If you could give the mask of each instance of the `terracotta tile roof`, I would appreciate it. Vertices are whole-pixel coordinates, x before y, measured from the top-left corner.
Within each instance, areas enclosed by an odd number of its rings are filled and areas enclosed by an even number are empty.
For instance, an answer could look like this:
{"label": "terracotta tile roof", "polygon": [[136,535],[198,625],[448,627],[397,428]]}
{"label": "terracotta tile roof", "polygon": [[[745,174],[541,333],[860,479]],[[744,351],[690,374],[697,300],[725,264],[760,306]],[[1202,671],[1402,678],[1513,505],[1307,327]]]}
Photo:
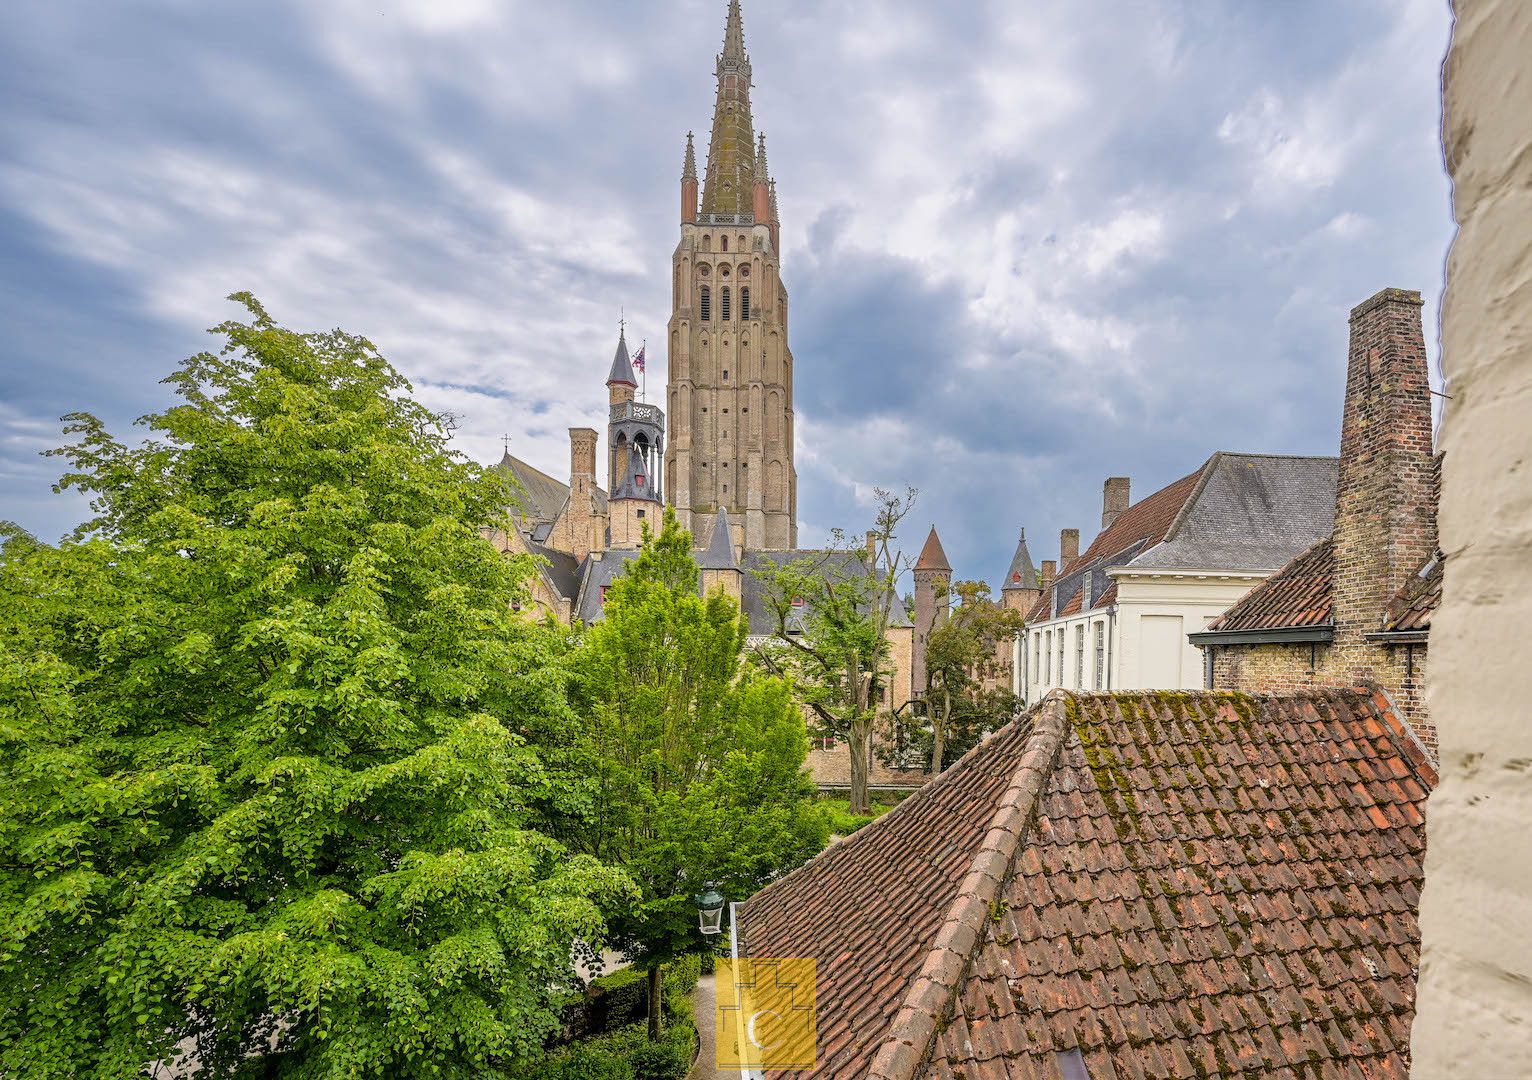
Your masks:
{"label": "terracotta tile roof", "polygon": [[[1206,462],[1203,467],[1139,501],[1120,514],[1110,527],[1099,533],[1084,552],[1059,569],[1056,581],[1062,581],[1071,574],[1097,563],[1105,562],[1133,547],[1161,542],[1207,467]],[[1028,617],[1029,623],[1051,618],[1051,594],[1046,590]],[[1110,602],[1104,593],[1095,606]],[[1111,598],[1115,600],[1115,589],[1109,589]]]}
{"label": "terracotta tile roof", "polygon": [[946,556],[934,525],[933,525],[915,564],[915,569],[952,570]]}
{"label": "terracotta tile roof", "polygon": [[1329,625],[1332,619],[1331,592],[1334,564],[1332,541],[1327,538],[1318,542],[1250,591],[1221,616],[1207,626],[1210,631],[1254,630]]}
{"label": "terracotta tile roof", "polygon": [[1292,696],[1259,698],[1213,693],[1053,695],[978,747],[899,807],[752,898],[741,911],[745,947],[752,956],[809,956],[818,959],[819,1064],[811,1076],[888,1079],[1061,1077],[1070,1063],[1096,1078],[1154,1076],[1405,1077],[1419,947],[1416,914],[1424,856],[1423,804],[1437,777],[1424,751],[1381,694],[1316,689]]}
{"label": "terracotta tile roof", "polygon": [[1404,585],[1390,602],[1384,615],[1383,630],[1390,632],[1429,631],[1433,611],[1441,602],[1444,576],[1445,556],[1439,552],[1424,564],[1414,577]]}

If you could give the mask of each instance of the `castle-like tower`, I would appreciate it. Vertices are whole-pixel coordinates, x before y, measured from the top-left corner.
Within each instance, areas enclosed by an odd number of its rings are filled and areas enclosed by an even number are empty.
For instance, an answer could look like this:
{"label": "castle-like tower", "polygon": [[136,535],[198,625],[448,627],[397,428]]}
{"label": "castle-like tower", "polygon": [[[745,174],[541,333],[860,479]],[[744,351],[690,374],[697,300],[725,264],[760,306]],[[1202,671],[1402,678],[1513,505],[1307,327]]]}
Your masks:
{"label": "castle-like tower", "polygon": [[739,1],[730,0],[723,51],[716,60],[717,94],[700,207],[695,153],[688,133],[681,184],[681,237],[673,257],[673,309],[669,325],[667,405],[671,427],[665,459],[665,494],[684,526],[696,530],[720,507],[743,529],[743,545],[751,550],[796,548],[796,476],[793,451],[792,358],[787,341],[788,298],[780,278],[780,233],[774,184],[767,167],[764,136],[755,137],[750,106],[751,66],[744,45]]}

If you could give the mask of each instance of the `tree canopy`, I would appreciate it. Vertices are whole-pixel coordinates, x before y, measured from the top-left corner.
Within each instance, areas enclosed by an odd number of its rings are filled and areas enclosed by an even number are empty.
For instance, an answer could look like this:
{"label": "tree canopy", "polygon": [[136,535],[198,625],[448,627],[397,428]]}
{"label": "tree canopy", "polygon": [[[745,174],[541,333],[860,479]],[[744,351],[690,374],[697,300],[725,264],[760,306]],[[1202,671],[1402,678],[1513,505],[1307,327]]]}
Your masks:
{"label": "tree canopy", "polygon": [[690,537],[667,509],[660,534],[650,536],[607,591],[601,620],[586,631],[579,656],[599,792],[586,845],[597,858],[623,865],[639,885],[640,897],[611,916],[611,938],[630,958],[657,973],[659,963],[709,946],[698,930],[695,898],[710,882],[738,901],[823,849],[827,827],[812,803],[812,788],[802,770],[807,748],[806,727],[785,683],[741,663],[746,631],[737,603],[719,589],[703,597]]}
{"label": "tree canopy", "polygon": [[596,803],[593,783],[568,768],[577,733],[564,691],[570,675],[556,632],[521,621],[508,609],[530,566],[501,556],[479,534],[507,501],[500,482],[448,451],[446,425],[409,398],[409,387],[367,340],[340,332],[301,334],[277,326],[252,297],[239,295],[251,318],[216,327],[223,349],[189,358],[169,380],[181,403],[145,420],[154,437],[129,448],[86,413],[68,416],[65,484],[91,493],[94,518],[55,548],[12,530],[0,559],[0,1074],[33,1077],[140,1077],[145,1062],[189,1049],[208,1075],[485,1077],[536,1049],[558,1021],[550,1001],[571,982],[570,941],[601,936],[602,911],[633,887],[623,875],[550,839],[547,821],[585,819]]}

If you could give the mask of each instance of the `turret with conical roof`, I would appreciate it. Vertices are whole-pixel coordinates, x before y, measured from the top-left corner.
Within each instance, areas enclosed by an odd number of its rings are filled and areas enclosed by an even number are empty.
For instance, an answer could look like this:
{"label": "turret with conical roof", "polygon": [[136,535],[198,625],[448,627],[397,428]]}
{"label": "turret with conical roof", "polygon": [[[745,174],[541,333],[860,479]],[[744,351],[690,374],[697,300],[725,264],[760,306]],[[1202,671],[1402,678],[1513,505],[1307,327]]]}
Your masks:
{"label": "turret with conical roof", "polygon": [[742,599],[743,572],[737,555],[735,542],[727,513],[722,507],[716,511],[709,544],[698,559],[703,595],[720,588],[738,603]]}
{"label": "turret with conical roof", "polygon": [[637,382],[626,343],[624,326],[620,331],[619,338],[607,382],[611,404],[615,405],[621,402],[634,400],[637,387]]}
{"label": "turret with conical roof", "polygon": [[610,530],[609,547],[614,549],[637,548],[642,542],[643,527],[647,523],[655,532],[660,528],[661,504],[654,478],[638,444],[629,444],[625,453],[626,460],[620,480],[613,484],[608,503]]}
{"label": "turret with conical roof", "polygon": [[949,606],[951,567],[933,524],[913,569],[915,585],[915,639],[913,645],[912,668],[914,691],[917,695],[925,693],[927,674],[926,653],[931,632],[946,621]]}
{"label": "turret with conical roof", "polygon": [[1030,554],[1025,538],[1025,532],[1023,528],[1019,534],[1018,542],[1001,588],[1001,601],[1003,606],[1026,613],[1031,609],[1040,595],[1041,589],[1038,572]]}

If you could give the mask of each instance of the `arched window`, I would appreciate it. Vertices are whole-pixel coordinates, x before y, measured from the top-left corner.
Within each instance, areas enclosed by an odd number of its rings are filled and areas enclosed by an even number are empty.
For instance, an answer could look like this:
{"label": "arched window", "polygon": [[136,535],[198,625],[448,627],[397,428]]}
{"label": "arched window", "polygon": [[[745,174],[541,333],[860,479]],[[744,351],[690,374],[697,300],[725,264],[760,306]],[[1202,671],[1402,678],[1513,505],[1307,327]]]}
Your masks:
{"label": "arched window", "polygon": [[740,294],[740,314],[741,320],[747,320],[751,318],[750,307],[750,291],[748,286],[741,287]]}
{"label": "arched window", "polygon": [[729,321],[731,316],[731,291],[729,287],[724,287],[721,292],[721,317],[722,321]]}
{"label": "arched window", "polygon": [[711,295],[709,286],[703,285],[700,289],[699,311],[701,321],[710,321],[711,313]]}
{"label": "arched window", "polygon": [[728,252],[729,248],[729,242],[727,236],[723,236],[721,239],[721,251]]}
{"label": "arched window", "polygon": [[711,251],[711,236],[705,233],[702,238],[702,250],[705,252]]}

